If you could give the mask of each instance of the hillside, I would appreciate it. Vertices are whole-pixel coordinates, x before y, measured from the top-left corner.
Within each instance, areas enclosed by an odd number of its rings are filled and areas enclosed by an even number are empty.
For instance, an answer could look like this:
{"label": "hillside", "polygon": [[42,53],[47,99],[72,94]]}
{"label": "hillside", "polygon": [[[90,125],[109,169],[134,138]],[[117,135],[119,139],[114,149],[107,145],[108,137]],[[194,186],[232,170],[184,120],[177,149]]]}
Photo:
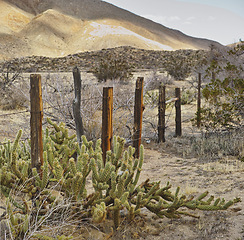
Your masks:
{"label": "hillside", "polygon": [[20,58],[16,58],[0,63],[0,69],[7,71],[6,67],[8,67],[8,71],[13,72],[18,72],[21,68],[21,71],[26,72],[71,72],[75,66],[82,70],[88,71],[94,68],[100,64],[101,60],[110,56],[117,56],[118,59],[124,59],[129,65],[133,66],[135,70],[139,70],[143,69],[152,70],[156,68],[159,69],[165,69],[165,67],[170,65],[172,62],[176,63],[181,59],[186,65],[188,64],[192,66],[198,61],[207,58],[208,54],[206,51],[200,50],[187,50],[165,51],[157,51],[141,49],[138,49],[130,47],[116,47],[118,48],[105,49],[97,51],[83,52],[75,54],[71,54],[67,56],[63,57],[54,58],[39,56],[35,56]]}
{"label": "hillside", "polygon": [[85,51],[91,51],[122,46],[128,46],[150,50],[166,50],[189,49],[208,49],[211,44],[220,46],[220,44],[210,40],[191,37],[186,35],[179,31],[171,29],[108,3],[98,0],[72,0],[68,2],[63,0],[0,0],[0,58],[4,59],[34,55],[52,57],[58,57]]}

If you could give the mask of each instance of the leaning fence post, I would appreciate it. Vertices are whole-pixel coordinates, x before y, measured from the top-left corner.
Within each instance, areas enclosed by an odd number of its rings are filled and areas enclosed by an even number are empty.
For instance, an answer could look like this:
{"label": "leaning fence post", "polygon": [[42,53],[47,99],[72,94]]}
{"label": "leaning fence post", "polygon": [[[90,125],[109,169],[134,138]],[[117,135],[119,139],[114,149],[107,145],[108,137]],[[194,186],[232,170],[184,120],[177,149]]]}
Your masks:
{"label": "leaning fence post", "polygon": [[104,87],[103,90],[103,101],[102,120],[102,143],[103,161],[105,165],[106,159],[106,152],[109,150],[111,150],[112,134],[112,120],[113,100],[113,87]]}
{"label": "leaning fence post", "polygon": [[158,114],[158,142],[165,142],[165,112],[166,108],[165,95],[165,86],[160,85],[159,90],[159,97]]}
{"label": "leaning fence post", "polygon": [[201,73],[199,73],[198,76],[198,91],[197,106],[197,127],[200,128],[201,124]]}
{"label": "leaning fence post", "polygon": [[31,74],[30,77],[30,93],[31,111],[30,109],[31,115],[30,119],[31,131],[31,164],[32,168],[36,168],[39,173],[41,173],[41,166],[43,166],[43,149],[42,130],[43,108],[42,98],[41,79],[41,75],[37,74]]}
{"label": "leaning fence post", "polygon": [[142,122],[142,114],[144,109],[143,100],[143,84],[144,78],[139,76],[136,82],[135,98],[134,115],[134,122],[133,141],[133,146],[135,149],[135,157],[138,158],[139,156],[139,151],[141,143]]}
{"label": "leaning fence post", "polygon": [[181,99],[180,88],[175,88],[175,95],[177,99],[175,103],[176,115],[175,119],[176,125],[176,129],[175,134],[176,138],[177,136],[181,136],[182,134],[181,117]]}
{"label": "leaning fence post", "polygon": [[74,86],[75,94],[75,98],[73,101],[73,111],[75,122],[76,128],[77,140],[80,146],[81,146],[81,137],[84,133],[83,124],[80,110],[81,102],[81,81],[80,72],[78,68],[76,66],[73,70]]}

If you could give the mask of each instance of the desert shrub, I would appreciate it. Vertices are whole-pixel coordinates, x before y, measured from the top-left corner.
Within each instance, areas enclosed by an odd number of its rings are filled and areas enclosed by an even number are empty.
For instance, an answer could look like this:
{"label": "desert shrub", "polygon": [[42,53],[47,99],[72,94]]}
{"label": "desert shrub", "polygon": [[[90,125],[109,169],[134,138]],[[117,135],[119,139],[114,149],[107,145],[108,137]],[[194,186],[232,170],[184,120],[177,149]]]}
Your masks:
{"label": "desert shrub", "polygon": [[186,78],[190,76],[191,70],[191,63],[187,61],[186,57],[182,56],[177,57],[179,58],[173,58],[175,57],[171,56],[172,59],[168,61],[167,65],[165,65],[165,69],[168,73],[171,76],[176,80],[181,80],[181,81],[186,79]]}
{"label": "desert shrub", "polygon": [[121,81],[125,81],[132,77],[133,76],[132,71],[133,71],[133,67],[123,56],[115,54],[116,53],[108,53],[110,54],[104,56],[100,61],[97,66],[91,69],[90,70],[98,80],[100,82],[105,82],[108,80],[113,80],[118,79]]}
{"label": "desert shrub", "polygon": [[149,91],[159,89],[159,86],[162,85],[171,85],[173,82],[173,78],[171,76],[164,72],[157,72],[157,70],[153,70],[149,75],[145,77],[145,82],[144,87],[145,91]]}
{"label": "desert shrub", "polygon": [[244,154],[244,133],[243,135],[244,125],[236,129],[225,131],[221,131],[202,134],[202,137],[192,137],[190,140],[188,149],[189,153],[193,154],[202,159],[211,160],[209,161],[215,160],[221,158],[225,156],[233,156],[237,157],[241,160],[243,160]]}
{"label": "desert shrub", "polygon": [[195,95],[194,91],[193,91],[189,89],[182,89],[181,98],[181,104],[183,105],[192,103],[195,99]]}
{"label": "desert shrub", "polygon": [[[163,72],[158,72],[155,70],[154,70],[145,78],[144,89],[144,102],[146,106],[146,108],[148,107],[152,109],[158,107],[159,91],[159,89],[160,85],[164,86],[171,85],[173,82],[173,80],[171,76],[165,74],[167,73]],[[172,95],[171,91],[171,88],[166,87],[166,94],[168,98],[168,95]]]}
{"label": "desert shrub", "polygon": [[26,86],[22,86],[24,79],[21,68],[17,66],[17,71],[16,69],[13,73],[12,71],[12,67],[10,63],[4,63],[1,65],[0,76],[0,105],[3,110],[10,110],[22,108],[28,106],[28,98],[25,93],[29,91],[26,88]]}
{"label": "desert shrub", "polygon": [[1,98],[0,104],[3,111],[4,110],[13,110],[25,108],[28,104],[28,102],[25,96],[22,95],[17,93],[13,90],[8,89],[5,93]]}
{"label": "desert shrub", "polygon": [[151,107],[149,108],[154,108],[158,106],[159,92],[160,91],[154,90],[152,91],[147,91],[144,95],[144,101],[145,105]]}
{"label": "desert shrub", "polygon": [[227,128],[240,123],[243,119],[244,113],[243,111],[244,107],[244,79],[236,78],[225,78],[223,82],[218,79],[213,79],[203,90],[203,94],[209,106],[202,109],[202,119],[204,123],[206,128],[211,129],[221,127]]}
{"label": "desert shrub", "polygon": [[203,87],[202,94],[206,103],[201,110],[201,120],[202,124],[207,130],[212,131],[222,128],[230,128],[235,127],[241,124],[243,120],[244,114],[244,67],[243,56],[244,45],[238,45],[230,50],[212,50],[213,52],[208,62],[208,66],[205,71],[206,73],[204,79],[210,79],[207,84]]}
{"label": "desert shrub", "polygon": [[[70,78],[63,78],[59,75],[54,74],[43,81],[43,98],[45,115],[56,121],[63,121],[70,129],[75,130],[74,116],[73,115],[72,104],[74,97],[73,93],[74,89],[73,80]],[[88,140],[94,140],[100,138],[102,126],[102,94],[104,86],[110,86],[110,83],[97,83],[95,80],[89,84],[82,84],[81,95],[81,112],[84,128],[84,133]],[[114,89],[113,92],[113,104],[114,108],[113,115],[113,133],[129,140],[131,137],[133,126],[134,93],[133,91],[127,91],[135,86],[130,83],[125,85],[118,80],[113,82]]]}

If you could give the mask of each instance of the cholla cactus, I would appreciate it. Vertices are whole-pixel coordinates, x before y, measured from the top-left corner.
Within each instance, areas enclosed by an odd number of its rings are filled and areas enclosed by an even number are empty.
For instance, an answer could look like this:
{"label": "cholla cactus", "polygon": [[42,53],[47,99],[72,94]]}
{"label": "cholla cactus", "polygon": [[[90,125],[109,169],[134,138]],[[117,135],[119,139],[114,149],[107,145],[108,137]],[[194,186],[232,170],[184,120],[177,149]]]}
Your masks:
{"label": "cholla cactus", "polygon": [[[9,140],[7,144],[0,147],[0,154],[1,164],[0,173],[1,177],[0,180],[1,184],[1,188],[5,195],[7,196],[10,191],[13,187],[18,187],[14,183],[19,182],[17,183],[22,184],[27,181],[29,177],[30,159],[29,157],[30,155],[27,151],[25,144],[20,145],[20,139],[22,135],[22,130],[20,130],[17,135],[13,144],[11,145],[10,141]],[[26,191],[26,189],[21,187],[21,191]]]}
{"label": "cholla cactus", "polygon": [[164,187],[160,187],[160,182],[150,183],[148,180],[137,186],[139,179],[144,159],[144,149],[142,145],[140,148],[140,155],[138,160],[133,157],[134,151],[133,147],[129,147],[127,151],[124,151],[124,140],[118,137],[114,137],[113,142],[113,152],[108,150],[106,158],[106,164],[104,165],[101,156],[101,150],[91,149],[91,144],[88,143],[83,136],[83,143],[88,148],[92,156],[90,163],[90,167],[92,170],[92,174],[93,186],[96,193],[89,199],[89,203],[93,208],[100,212],[100,204],[108,206],[102,210],[105,211],[112,211],[115,229],[119,226],[120,218],[120,210],[126,207],[130,221],[139,213],[141,208],[145,207],[160,217],[178,218],[182,215],[195,216],[185,211],[179,211],[178,209],[183,207],[191,209],[208,210],[223,210],[240,201],[239,197],[226,203],[218,199],[212,204],[211,204],[214,199],[212,195],[206,202],[202,200],[208,195],[207,191],[195,199],[189,198],[183,195],[179,197],[180,188],[178,187],[173,195],[171,192],[169,183]]}
{"label": "cholla cactus", "polygon": [[73,155],[77,150],[78,146],[77,147],[78,143],[75,140],[75,135],[70,136],[68,135],[68,131],[65,127],[63,122],[58,125],[50,120],[51,119],[47,118],[47,122],[52,126],[53,126],[54,130],[50,132],[46,133],[46,141],[48,145],[47,146],[48,156],[50,159],[48,160],[51,166],[54,160],[56,157],[64,170],[68,164],[69,158],[71,158]]}
{"label": "cholla cactus", "polygon": [[[48,120],[53,127],[52,131],[46,130],[44,138],[44,163],[42,167],[42,172],[40,175],[35,168],[30,169],[30,154],[27,147],[20,143],[21,131],[19,132],[13,145],[9,143],[5,146],[0,146],[0,174],[1,190],[9,200],[8,215],[11,220],[13,234],[18,237],[28,227],[29,221],[29,214],[31,211],[42,219],[48,212],[50,208],[55,206],[58,202],[55,196],[51,195],[51,190],[55,187],[63,194],[65,199],[70,199],[75,205],[75,209],[71,207],[71,211],[81,212],[83,216],[92,217],[95,222],[100,222],[105,220],[109,216],[108,211],[113,213],[114,228],[118,228],[120,221],[120,211],[125,208],[129,220],[133,220],[136,215],[140,213],[141,208],[146,208],[160,217],[178,218],[182,215],[194,216],[186,211],[178,210],[181,208],[196,210],[206,210],[210,211],[219,210],[224,210],[241,200],[239,198],[226,202],[220,199],[215,200],[211,195],[205,202],[204,199],[208,196],[208,191],[196,198],[181,196],[179,186],[173,194],[170,190],[171,186],[168,182],[164,187],[160,187],[160,182],[150,182],[149,179],[142,183],[138,184],[144,160],[144,149],[141,145],[139,158],[134,158],[135,149],[130,146],[127,150],[124,149],[125,140],[115,136],[113,139],[113,150],[106,152],[106,160],[105,165],[102,158],[101,139],[94,144],[88,141],[83,135],[81,148],[75,140],[75,136],[70,136],[62,123],[58,125]],[[91,175],[93,187],[93,192],[87,196],[86,184],[88,176]],[[21,200],[16,201],[12,198],[11,191],[20,191],[25,197]],[[14,217],[11,210],[13,205],[21,211],[18,216]],[[19,227],[16,226],[16,221],[21,223]],[[34,204],[28,204],[28,202],[34,202]]]}
{"label": "cholla cactus", "polygon": [[23,239],[24,235],[25,235],[29,228],[30,215],[28,214],[23,214],[17,213],[16,215],[13,211],[11,203],[7,200],[7,204],[6,202],[7,208],[7,218],[9,221],[9,225],[11,230],[12,236],[15,239]]}
{"label": "cholla cactus", "polygon": [[107,213],[106,208],[106,206],[104,202],[99,203],[101,204],[95,204],[97,205],[93,207],[92,210],[92,217],[94,222],[99,223],[105,220],[106,218]]}

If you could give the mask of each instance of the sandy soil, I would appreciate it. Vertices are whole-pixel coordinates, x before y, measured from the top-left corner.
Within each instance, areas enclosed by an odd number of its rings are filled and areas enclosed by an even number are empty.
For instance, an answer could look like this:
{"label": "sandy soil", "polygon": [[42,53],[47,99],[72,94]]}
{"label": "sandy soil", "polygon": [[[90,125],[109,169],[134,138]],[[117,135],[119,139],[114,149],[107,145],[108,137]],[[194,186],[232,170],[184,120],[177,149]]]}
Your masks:
{"label": "sandy soil", "polygon": [[[235,163],[236,159],[229,159],[229,163],[226,159],[222,159],[222,166],[218,168],[216,164],[212,164],[210,168],[207,163],[201,163],[195,158],[188,159],[180,157],[176,155],[168,149],[166,143],[157,145],[153,144],[149,149],[146,145],[144,169],[142,173],[142,178],[149,178],[152,180],[161,180],[164,185],[168,181],[175,187],[180,185],[182,193],[191,194],[199,194],[207,190],[212,195],[219,197],[223,197],[226,199],[231,199],[238,196],[243,199],[244,195],[244,186],[242,176],[243,176],[244,164],[240,168],[236,168],[231,171],[229,171],[231,165]],[[230,210],[223,212],[211,212],[199,213],[200,218],[196,221],[185,216],[183,219],[170,221],[165,219],[157,221],[161,222],[160,227],[164,229],[155,239],[244,239],[243,226],[244,228],[244,212],[242,208],[243,203],[239,203]],[[168,228],[164,226],[168,224]]]}

